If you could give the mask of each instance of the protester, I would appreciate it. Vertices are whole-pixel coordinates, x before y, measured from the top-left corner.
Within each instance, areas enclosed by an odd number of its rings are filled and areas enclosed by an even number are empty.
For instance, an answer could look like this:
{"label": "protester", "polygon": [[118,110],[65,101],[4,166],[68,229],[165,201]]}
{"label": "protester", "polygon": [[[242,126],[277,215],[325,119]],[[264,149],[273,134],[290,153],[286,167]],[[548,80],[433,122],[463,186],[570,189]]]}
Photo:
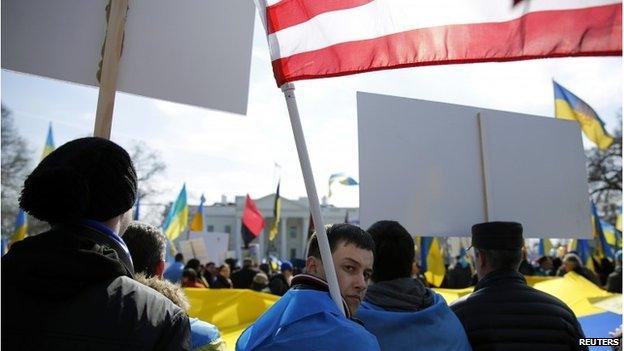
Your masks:
{"label": "protester", "polygon": [[227,265],[222,265],[219,267],[217,275],[214,284],[213,284],[215,289],[229,289],[234,287],[230,278],[230,266],[226,264]]}
{"label": "protester", "polygon": [[268,293],[272,293],[271,292],[268,286],[269,286],[269,280],[267,276],[263,272],[259,272],[255,276],[251,285],[251,289],[255,291]]}
{"label": "protester", "polygon": [[607,281],[605,288],[607,291],[615,293],[622,293],[622,251],[620,250],[615,253],[615,268],[613,272],[608,276]]}
{"label": "protester", "polygon": [[175,262],[170,265],[164,272],[164,278],[168,280],[173,283],[179,283],[181,280],[183,271],[185,266],[184,263],[184,256],[180,253],[175,254]]}
{"label": "protester", "polygon": [[20,207],[34,217],[52,225],[52,229],[15,243],[2,259],[1,269],[2,279],[2,348],[9,350],[108,350],[115,349],[190,350],[190,335],[188,318],[184,311],[159,293],[135,281],[133,265],[126,245],[119,234],[124,232],[131,218],[131,211],[137,197],[137,176],[131,160],[126,151],[114,143],[102,138],[88,137],[66,143],[44,158],[26,180],[19,200]]}
{"label": "protester", "polygon": [[382,350],[471,350],[467,337],[462,325],[441,296],[424,286],[420,280],[410,277],[415,255],[413,238],[397,221],[378,221],[367,230],[371,235],[375,244],[375,259],[372,277],[373,284],[368,288],[364,301],[355,316],[362,320],[366,329],[377,337]]}
{"label": "protester", "polygon": [[[185,311],[189,309],[190,305],[180,286],[163,279],[162,269],[164,265],[166,248],[164,236],[158,227],[135,221],[130,224],[123,235],[128,246],[133,262],[137,262],[135,279],[145,285],[159,292]],[[195,318],[189,318],[191,333],[191,344],[192,350],[213,351],[226,351],[225,342],[221,339],[219,331],[214,325]]]}
{"label": "protester", "polygon": [[249,258],[243,259],[243,265],[242,269],[238,271],[231,274],[231,280],[234,288],[239,289],[250,289],[251,285],[254,278],[259,271],[259,270],[253,267],[253,260]]}
{"label": "protester", "polygon": [[521,224],[513,222],[488,222],[474,225],[472,229],[472,246],[475,256],[475,266],[479,280],[473,293],[456,301],[450,306],[464,326],[473,350],[587,350],[587,346],[579,346],[579,339],[585,337],[574,314],[567,305],[555,297],[528,286],[524,277],[518,270],[522,255],[521,251],[524,243]]}
{"label": "protester", "polygon": [[185,268],[183,272],[182,277],[181,286],[185,288],[206,288],[204,284],[200,281],[197,272],[192,268]]}
{"label": "protester", "polygon": [[292,281],[292,288],[240,335],[235,350],[279,351],[286,350],[308,351],[315,350],[338,350],[342,351],[369,350],[380,350],[376,338],[351,318],[358,308],[365,294],[368,281],[372,272],[374,243],[368,233],[357,227],[349,224],[335,224],[327,227],[327,234],[345,310],[346,318],[340,311],[330,296],[322,263],[316,234],[312,235],[308,245],[306,265],[306,273],[295,276]]}
{"label": "protester", "polygon": [[466,288],[471,286],[472,280],[472,270],[470,266],[465,257],[465,251],[463,248],[462,251],[459,255],[455,257],[456,263],[446,273],[443,280],[441,287],[451,289],[459,289]]}
{"label": "protester", "polygon": [[209,284],[207,280],[204,278],[203,273],[203,268],[199,260],[195,258],[191,258],[187,263],[184,268],[187,269],[191,268],[192,269],[196,272],[197,278],[197,282],[201,283],[203,288],[209,288]]}
{"label": "protester", "polygon": [[216,264],[213,262],[208,262],[204,267],[205,276],[208,283],[210,287],[213,287],[218,273],[217,271]]}
{"label": "protester", "polygon": [[535,275],[540,276],[554,276],[555,274],[552,257],[548,256],[542,256],[536,260],[537,266],[535,270]]}
{"label": "protester", "polygon": [[570,252],[564,256],[562,265],[557,273],[558,276],[563,276],[567,273],[573,271],[598,286],[602,286],[598,278],[595,273],[590,270],[583,265],[579,256],[575,252]]}
{"label": "protester", "polygon": [[519,273],[520,273],[527,276],[531,276],[535,275],[535,269],[528,260],[527,255],[527,251],[525,247],[522,247],[522,258],[518,269]]}
{"label": "protester", "polygon": [[288,291],[293,275],[293,266],[291,262],[284,260],[280,266],[281,272],[276,274],[270,278],[269,284],[270,292],[275,295],[282,296]]}

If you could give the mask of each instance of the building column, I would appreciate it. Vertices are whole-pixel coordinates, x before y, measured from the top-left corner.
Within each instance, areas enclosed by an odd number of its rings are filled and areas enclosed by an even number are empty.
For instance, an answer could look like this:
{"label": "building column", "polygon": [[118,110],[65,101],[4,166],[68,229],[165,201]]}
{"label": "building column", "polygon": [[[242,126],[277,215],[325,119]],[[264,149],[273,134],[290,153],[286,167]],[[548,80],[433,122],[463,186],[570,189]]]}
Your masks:
{"label": "building column", "polygon": [[280,259],[285,259],[287,254],[287,244],[288,238],[287,227],[286,222],[287,224],[287,218],[281,218],[280,221],[280,227],[281,225],[280,232],[277,234],[281,235],[280,238]]}
{"label": "building column", "polygon": [[302,231],[301,246],[301,251],[300,258],[301,258],[305,260],[307,257],[305,257],[306,253],[307,245],[308,238],[307,238],[310,219],[309,215],[307,216],[302,218],[303,227],[301,233]]}
{"label": "building column", "polygon": [[241,215],[237,210],[235,213],[235,230],[230,236],[234,236],[235,247],[236,257],[234,257],[240,261],[242,257],[242,241],[241,232],[242,228]]}

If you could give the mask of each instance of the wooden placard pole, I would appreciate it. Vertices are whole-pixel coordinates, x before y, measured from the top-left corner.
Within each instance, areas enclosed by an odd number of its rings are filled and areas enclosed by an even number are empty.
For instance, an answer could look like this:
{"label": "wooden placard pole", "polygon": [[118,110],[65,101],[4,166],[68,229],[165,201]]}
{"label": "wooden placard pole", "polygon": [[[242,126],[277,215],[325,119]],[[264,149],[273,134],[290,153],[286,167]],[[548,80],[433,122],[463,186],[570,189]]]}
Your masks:
{"label": "wooden placard pole", "polygon": [[128,0],[111,0],[109,19],[106,34],[101,72],[100,85],[94,130],[94,136],[110,139],[117,80],[125,25],[128,6]]}

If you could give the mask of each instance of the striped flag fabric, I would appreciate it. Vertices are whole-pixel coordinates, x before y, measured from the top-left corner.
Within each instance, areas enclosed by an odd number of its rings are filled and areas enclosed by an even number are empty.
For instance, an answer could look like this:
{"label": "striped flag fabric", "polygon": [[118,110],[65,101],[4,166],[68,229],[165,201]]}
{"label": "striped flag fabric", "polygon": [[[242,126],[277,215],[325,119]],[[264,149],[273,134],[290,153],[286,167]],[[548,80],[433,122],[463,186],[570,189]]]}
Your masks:
{"label": "striped flag fabric", "polygon": [[186,229],[188,222],[188,210],[186,188],[184,184],[176,200],[172,205],[163,226],[163,231],[168,240],[172,241],[176,239],[184,229]]}
{"label": "striped flag fabric", "polygon": [[42,152],[41,159],[39,160],[43,160],[46,157],[53,151],[54,151],[55,147],[53,136],[52,123],[50,122],[47,135],[46,140],[43,151]]}
{"label": "striped flag fabric", "polygon": [[249,245],[249,243],[259,235],[265,226],[265,220],[261,213],[258,209],[254,201],[247,195],[244,209],[242,219],[241,233],[244,243],[246,249]]}
{"label": "striped flag fabric", "polygon": [[332,197],[332,185],[336,183],[347,186],[351,186],[358,185],[358,182],[353,178],[349,176],[348,176],[344,173],[335,173],[337,174],[333,174],[329,177],[328,186],[329,190],[328,193],[328,197]]}
{"label": "striped flag fabric", "polygon": [[550,252],[553,248],[551,240],[547,238],[541,238],[543,239],[539,239],[538,248],[538,255],[541,256],[550,256]]}
{"label": "striped flag fabric", "polygon": [[552,57],[606,55],[621,55],[621,0],[448,0],[426,1],[402,0],[255,0],[267,34],[274,75],[278,86],[297,80],[337,76],[378,70],[413,66],[519,60]]}
{"label": "striped flag fabric", "polygon": [[602,150],[608,149],[612,144],[614,139],[606,130],[603,122],[595,111],[585,102],[553,80],[555,103],[555,117],[559,119],[578,121],[582,130],[586,137],[592,141]]}
{"label": "striped flag fabric", "polygon": [[204,208],[205,198],[203,194],[202,194],[200,198],[200,203],[197,210],[192,219],[190,229],[193,231],[199,232],[203,231],[204,227],[203,219],[204,215]]}
{"label": "striped flag fabric", "polygon": [[444,263],[444,255],[442,247],[437,237],[421,237],[419,241],[420,249],[420,260],[421,268],[428,282],[437,287],[440,287],[444,279],[446,273],[446,269]]}
{"label": "striped flag fabric", "polygon": [[9,247],[16,242],[24,239],[27,235],[28,225],[26,212],[20,208],[16,217],[15,229],[10,239],[8,246]]}
{"label": "striped flag fabric", "polygon": [[269,240],[272,241],[277,237],[278,231],[278,226],[280,221],[281,213],[281,204],[280,189],[280,185],[281,181],[278,181],[274,202],[273,221],[271,227],[269,231]]}

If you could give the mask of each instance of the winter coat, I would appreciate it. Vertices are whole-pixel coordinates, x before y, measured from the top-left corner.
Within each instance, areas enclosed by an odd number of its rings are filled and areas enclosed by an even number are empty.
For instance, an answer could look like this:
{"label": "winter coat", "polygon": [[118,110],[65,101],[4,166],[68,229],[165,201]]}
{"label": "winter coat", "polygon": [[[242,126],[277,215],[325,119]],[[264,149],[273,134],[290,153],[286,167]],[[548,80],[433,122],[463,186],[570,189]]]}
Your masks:
{"label": "winter coat", "polygon": [[287,292],[290,286],[289,287],[288,281],[285,276],[281,273],[280,273],[273,275],[270,279],[269,283],[269,287],[271,294],[282,296]]}
{"label": "winter coat", "polygon": [[407,278],[376,283],[369,287],[365,300],[356,313],[356,317],[362,320],[365,328],[377,337],[382,350],[401,350],[406,351],[427,350],[470,351],[471,348],[462,325],[441,296],[423,286],[419,280]]}
{"label": "winter coat", "polygon": [[473,350],[540,351],[587,350],[587,346],[579,346],[579,338],[583,338],[584,334],[574,314],[567,305],[555,297],[528,286],[524,277],[518,271],[500,270],[489,273],[478,282],[473,293],[456,301],[450,306],[463,325]]}
{"label": "winter coat", "polygon": [[9,253],[2,257],[2,309],[1,313],[2,331],[2,348],[9,350],[190,350],[190,329],[187,315],[164,296],[134,280],[132,264],[128,254],[120,244],[111,237],[114,233],[83,225],[63,225],[53,227],[50,231],[28,238],[13,245]]}
{"label": "winter coat", "polygon": [[251,285],[256,274],[260,272],[259,270],[248,267],[244,267],[240,270],[232,273],[230,277],[233,285],[233,288],[238,289],[250,289]]}
{"label": "winter coat", "polygon": [[[320,279],[304,274],[293,277],[293,287],[242,333],[237,342],[236,351],[254,350],[259,351],[300,351],[327,350],[354,351],[379,350],[379,345],[376,338],[356,322],[344,316],[339,310],[331,298],[325,282]],[[348,314],[348,309],[343,301]]]}
{"label": "winter coat", "polygon": [[174,262],[166,269],[163,275],[163,277],[173,283],[179,283],[181,280],[184,268],[184,264],[181,262]]}

